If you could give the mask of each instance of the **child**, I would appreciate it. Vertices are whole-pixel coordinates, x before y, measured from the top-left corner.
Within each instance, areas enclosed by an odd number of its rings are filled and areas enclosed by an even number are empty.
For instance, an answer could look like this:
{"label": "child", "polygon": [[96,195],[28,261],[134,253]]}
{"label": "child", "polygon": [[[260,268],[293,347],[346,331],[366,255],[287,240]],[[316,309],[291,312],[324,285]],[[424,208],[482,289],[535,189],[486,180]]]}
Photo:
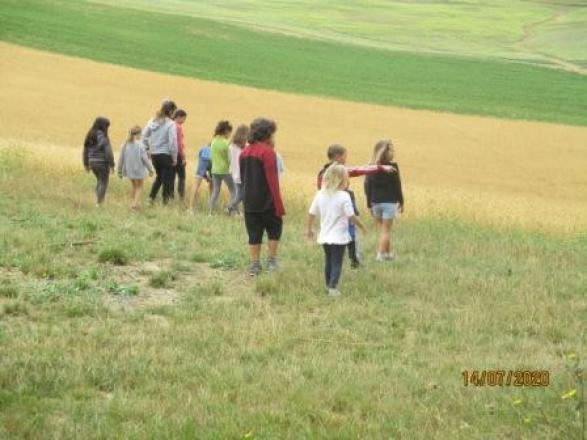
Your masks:
{"label": "child", "polygon": [[180,200],[183,202],[185,198],[186,165],[186,159],[183,126],[187,117],[187,113],[181,109],[177,109],[174,114],[173,119],[176,125],[178,154],[176,167],[174,171],[172,195],[174,195],[175,189],[175,178],[177,175],[177,192]]}
{"label": "child", "polygon": [[96,189],[96,207],[100,207],[104,201],[108,185],[110,171],[113,171],[115,166],[113,154],[108,134],[108,130],[110,122],[107,118],[99,117],[95,119],[92,127],[87,134],[84,142],[83,157],[83,163],[87,172],[93,172],[97,180]]}
{"label": "child", "polygon": [[[323,173],[334,163],[344,165],[346,164],[347,154],[347,150],[344,146],[337,144],[333,144],[328,148],[327,155],[329,161],[318,174],[317,181],[318,190],[321,189]],[[354,177],[375,174],[382,172],[394,172],[393,167],[380,166],[376,166],[357,167],[347,168],[349,177]],[[348,245],[350,264],[353,269],[359,268],[360,264],[357,253],[357,239],[355,227],[352,223],[349,223],[349,231],[351,236],[351,240]],[[346,190],[349,194],[355,211],[355,215],[359,216],[359,212],[356,206],[354,192],[348,188]]]}
{"label": "child", "polygon": [[320,230],[317,242],[323,245],[325,256],[325,279],[328,296],[340,296],[340,292],[337,288],[341,273],[345,248],[352,240],[348,227],[349,221],[364,231],[364,227],[356,215],[351,198],[347,190],[349,183],[348,173],[344,166],[339,164],[333,164],[323,174],[324,184],[315,196],[310,208],[306,224],[306,233],[309,239],[315,238],[312,228],[315,216],[320,216]]}
{"label": "child", "polygon": [[235,191],[235,196],[228,207],[227,212],[229,215],[235,213],[240,214],[239,206],[243,198],[242,186],[240,174],[240,157],[242,150],[246,145],[249,132],[249,129],[247,125],[240,125],[237,129],[234,135],[229,148],[230,158],[230,171],[236,188]]}
{"label": "child", "polygon": [[403,213],[404,207],[404,201],[398,164],[393,162],[394,150],[393,144],[391,140],[384,140],[379,142],[375,145],[374,152],[371,163],[375,165],[384,165],[393,166],[397,171],[391,174],[387,173],[368,176],[365,181],[365,192],[368,206],[376,223],[380,230],[380,235],[377,255],[376,257],[377,261],[394,260],[395,254],[391,251],[390,240],[390,236],[393,220],[396,216],[398,211]]}
{"label": "child", "polygon": [[168,100],[164,100],[161,105],[154,118],[151,119],[143,130],[143,141],[149,152],[156,173],[156,177],[153,183],[150,194],[150,199],[152,204],[154,203],[161,186],[163,186],[163,203],[166,205],[173,195],[173,187],[175,167],[177,164],[177,138],[176,125],[171,118],[177,108],[176,104],[172,101]]}
{"label": "child", "polygon": [[215,209],[220,192],[223,180],[228,187],[230,194],[230,200],[234,200],[235,194],[234,183],[231,175],[229,171],[230,166],[229,143],[229,139],[232,132],[232,126],[229,121],[220,121],[217,125],[211,144],[212,172],[212,180],[213,188],[209,203],[209,213],[211,216]]}
{"label": "child", "polygon": [[149,160],[145,146],[140,140],[142,128],[138,126],[135,126],[129,130],[129,136],[121,151],[118,166],[118,174],[120,178],[125,177],[130,179],[132,186],[132,191],[131,195],[132,199],[131,209],[135,210],[140,207],[140,198],[144,179],[147,174],[153,176],[153,168]]}
{"label": "child", "polygon": [[249,143],[243,150],[240,157],[240,172],[243,189],[243,195],[245,215],[245,223],[249,239],[249,246],[251,261],[248,275],[255,276],[259,275],[262,269],[260,261],[260,251],[264,233],[267,232],[268,240],[268,254],[267,269],[271,272],[278,269],[277,254],[283,227],[283,217],[285,213],[277,174],[276,155],[274,149],[274,138],[277,127],[274,121],[259,117],[250,124]]}
{"label": "child", "polygon": [[212,167],[211,154],[211,149],[210,144],[201,147],[198,153],[198,163],[197,168],[195,174],[195,185],[193,193],[192,202],[192,209],[195,210],[196,206],[197,197],[202,181],[206,180],[211,193],[212,188],[211,171]]}

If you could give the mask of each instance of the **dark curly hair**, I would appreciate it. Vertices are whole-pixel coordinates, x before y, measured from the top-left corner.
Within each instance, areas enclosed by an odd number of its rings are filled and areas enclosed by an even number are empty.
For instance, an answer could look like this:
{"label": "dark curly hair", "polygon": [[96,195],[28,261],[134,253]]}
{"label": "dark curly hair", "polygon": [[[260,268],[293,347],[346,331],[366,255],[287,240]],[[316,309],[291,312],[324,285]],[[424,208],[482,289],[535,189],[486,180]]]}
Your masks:
{"label": "dark curly hair", "polygon": [[94,122],[87,134],[84,143],[85,146],[92,146],[96,144],[97,140],[97,133],[102,132],[108,139],[108,129],[110,125],[109,119],[102,117],[97,117]]}
{"label": "dark curly hair", "polygon": [[218,122],[214,134],[216,136],[224,136],[231,132],[233,128],[230,122],[225,120]]}
{"label": "dark curly hair", "polygon": [[249,143],[261,142],[269,140],[274,133],[275,133],[277,129],[277,125],[273,120],[264,118],[257,118],[250,124]]}

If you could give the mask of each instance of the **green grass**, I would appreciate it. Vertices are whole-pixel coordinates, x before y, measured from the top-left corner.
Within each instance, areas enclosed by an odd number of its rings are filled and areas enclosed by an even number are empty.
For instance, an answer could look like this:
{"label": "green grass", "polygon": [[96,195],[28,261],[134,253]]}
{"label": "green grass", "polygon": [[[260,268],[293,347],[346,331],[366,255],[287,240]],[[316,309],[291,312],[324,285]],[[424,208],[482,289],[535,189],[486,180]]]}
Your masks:
{"label": "green grass", "polygon": [[[345,265],[339,300],[325,297],[322,285],[322,250],[300,239],[307,200],[286,199],[288,210],[281,252],[281,272],[254,280],[246,277],[247,250],[243,219],[188,214],[177,206],[145,208],[141,213],[130,212],[127,183],[113,179],[104,209],[95,210],[92,198],[93,179],[85,173],[32,158],[27,152],[0,155],[0,276],[11,276],[0,302],[0,438],[432,438],[451,439],[522,438],[581,438],[580,385],[575,373],[586,360],[586,294],[587,236],[550,236],[513,229],[489,229],[448,218],[418,218],[396,224],[395,241],[399,259],[391,265],[377,265],[373,257],[376,236],[372,231],[363,241],[366,258],[364,270],[353,272]],[[551,373],[551,385],[539,388],[463,386],[461,372],[468,369],[548,369]],[[176,278],[168,287],[178,295],[175,303],[150,302],[144,287],[153,273],[147,265],[162,267]],[[100,262],[99,249],[123,249],[128,258],[126,267]],[[578,394],[563,399],[574,388]]]}
{"label": "green grass", "polygon": [[576,67],[587,68],[587,9],[577,1],[503,0],[482,1],[468,0],[455,2],[422,0],[404,1],[356,0],[351,2],[339,0],[286,0],[269,4],[262,0],[224,0],[220,1],[172,0],[154,2],[149,0],[90,0],[96,3],[212,19],[267,31],[297,36],[390,49],[398,49],[414,52],[437,52],[524,61],[532,63],[558,65],[562,61]]}
{"label": "green grass", "polygon": [[581,75],[519,64],[461,57],[404,53],[285,36],[253,31],[209,20],[66,1],[8,1],[0,3],[0,40],[81,57],[157,71],[225,82],[306,94],[330,96],[349,100],[471,114],[493,115],[498,117],[537,120],[587,125],[587,78]]}

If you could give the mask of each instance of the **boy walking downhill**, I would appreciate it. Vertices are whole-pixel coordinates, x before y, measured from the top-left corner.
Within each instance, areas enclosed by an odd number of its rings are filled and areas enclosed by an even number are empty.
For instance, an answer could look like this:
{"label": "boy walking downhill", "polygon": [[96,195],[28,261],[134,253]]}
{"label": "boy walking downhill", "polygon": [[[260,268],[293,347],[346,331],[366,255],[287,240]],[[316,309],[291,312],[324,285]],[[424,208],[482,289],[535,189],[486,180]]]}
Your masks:
{"label": "boy walking downhill", "polygon": [[[347,158],[347,150],[344,146],[337,144],[332,144],[327,151],[327,156],[329,161],[318,174],[317,179],[317,187],[319,191],[322,186],[323,175],[332,164],[336,164],[345,165]],[[392,172],[396,170],[392,167],[388,166],[369,165],[371,166],[356,167],[346,168],[349,177],[354,177],[377,174],[383,172]],[[357,253],[357,238],[355,226],[352,222],[349,222],[349,231],[351,238],[348,244],[349,257],[352,268],[360,268],[360,262]],[[353,208],[356,216],[360,216],[356,205],[354,193],[350,188],[345,188],[351,199]]]}
{"label": "boy walking downhill", "polygon": [[131,181],[132,187],[131,200],[132,198],[131,209],[135,210],[140,207],[141,192],[143,187],[143,182],[147,174],[153,175],[153,168],[149,160],[144,144],[140,142],[141,132],[141,127],[135,126],[129,132],[129,136],[126,143],[122,147],[118,164],[118,174],[120,178],[126,177]]}
{"label": "boy walking downhill", "polygon": [[404,200],[398,164],[393,162],[394,150],[393,144],[391,140],[382,140],[375,145],[374,151],[371,163],[378,165],[384,165],[393,166],[398,172],[391,174],[383,174],[366,177],[364,184],[367,204],[380,231],[378,250],[376,257],[376,261],[385,261],[392,260],[396,257],[391,248],[391,232],[393,221],[399,212],[403,213],[404,209]]}
{"label": "boy walking downhill", "polygon": [[269,272],[274,271],[278,268],[277,257],[279,242],[282,234],[283,222],[282,218],[285,212],[281,196],[277,171],[276,155],[274,149],[274,136],[277,128],[274,121],[262,118],[258,118],[250,124],[249,145],[244,148],[240,157],[240,170],[243,194],[245,217],[245,223],[249,239],[251,262],[248,274],[255,276],[261,273],[260,253],[263,236],[266,231],[268,238],[268,255],[267,268]]}
{"label": "boy walking downhill", "polygon": [[312,226],[316,216],[320,216],[320,230],[317,242],[323,246],[325,257],[325,264],[324,273],[328,296],[340,296],[338,285],[341,274],[345,248],[351,240],[348,226],[349,222],[357,226],[364,231],[364,227],[356,215],[350,195],[346,189],[349,183],[348,173],[343,165],[333,164],[325,172],[323,176],[324,183],[321,190],[316,194],[310,207],[306,224],[306,234],[309,239],[313,239],[315,235]]}
{"label": "boy walking downhill", "polygon": [[178,154],[173,181],[173,187],[172,194],[175,194],[175,181],[177,176],[177,191],[179,199],[183,202],[185,199],[186,166],[186,153],[185,149],[183,125],[187,117],[187,113],[183,109],[178,109],[175,113],[173,119],[176,125]]}
{"label": "boy walking downhill", "polygon": [[109,181],[109,172],[114,170],[115,163],[111,146],[108,136],[108,129],[111,123],[107,118],[99,117],[95,119],[92,127],[87,134],[84,142],[83,157],[83,163],[87,172],[92,171],[96,178],[97,182],[95,191],[96,193],[96,207],[100,207],[104,201]]}

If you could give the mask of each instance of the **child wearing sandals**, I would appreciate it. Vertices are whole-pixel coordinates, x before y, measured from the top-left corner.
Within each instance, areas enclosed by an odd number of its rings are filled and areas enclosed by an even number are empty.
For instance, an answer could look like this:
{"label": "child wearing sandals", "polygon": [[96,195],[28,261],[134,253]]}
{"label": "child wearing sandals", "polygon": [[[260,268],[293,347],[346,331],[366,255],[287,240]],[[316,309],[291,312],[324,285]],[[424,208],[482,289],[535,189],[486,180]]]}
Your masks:
{"label": "child wearing sandals", "polygon": [[351,197],[347,191],[349,180],[349,175],[345,167],[340,164],[334,164],[327,168],[322,177],[323,183],[322,187],[315,196],[310,207],[306,223],[306,234],[309,239],[313,239],[315,234],[312,228],[316,216],[320,216],[320,231],[318,235],[317,242],[323,246],[325,257],[324,275],[328,296],[341,296],[338,285],[342,270],[345,249],[352,239],[349,230],[349,222],[364,231],[364,227],[355,213]]}
{"label": "child wearing sandals", "polygon": [[121,151],[118,163],[118,174],[120,178],[127,177],[131,181],[132,187],[131,198],[132,200],[131,209],[138,209],[140,206],[140,200],[144,180],[147,174],[153,175],[153,168],[149,160],[145,146],[140,140],[142,129],[138,125],[130,129],[128,138]]}

